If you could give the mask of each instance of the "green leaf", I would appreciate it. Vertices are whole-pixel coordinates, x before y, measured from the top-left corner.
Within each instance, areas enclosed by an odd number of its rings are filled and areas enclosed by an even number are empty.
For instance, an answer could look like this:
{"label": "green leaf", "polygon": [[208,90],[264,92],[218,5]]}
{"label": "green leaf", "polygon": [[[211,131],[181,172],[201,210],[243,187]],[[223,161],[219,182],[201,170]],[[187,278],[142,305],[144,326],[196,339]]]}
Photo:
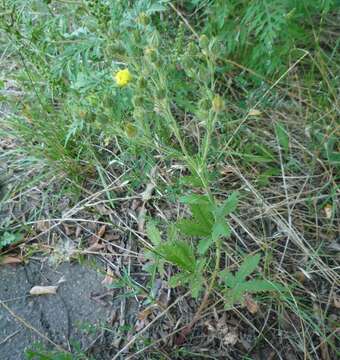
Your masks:
{"label": "green leaf", "polygon": [[146,230],[148,236],[154,246],[159,246],[161,243],[161,237],[160,233],[158,229],[153,222],[149,222],[147,225]]}
{"label": "green leaf", "polygon": [[251,280],[243,283],[239,285],[239,288],[242,293],[248,292],[251,293],[255,293],[273,291],[284,291],[285,289],[283,286],[277,283],[268,281],[269,280],[254,279],[256,280]]}
{"label": "green leaf", "polygon": [[202,255],[204,255],[213,243],[214,242],[212,238],[213,237],[207,237],[209,238],[204,238],[199,241],[197,249],[199,254]]}
{"label": "green leaf", "polygon": [[213,226],[212,233],[212,237],[213,241],[216,241],[218,238],[223,237],[229,237],[231,233],[231,230],[227,222],[223,221],[217,221]]}
{"label": "green leaf", "polygon": [[188,195],[187,195],[180,197],[180,202],[187,204],[200,204],[205,205],[210,203],[209,199],[207,195],[195,194],[190,194]]}
{"label": "green leaf", "polygon": [[199,223],[206,226],[206,227],[211,229],[214,220],[213,215],[209,208],[206,204],[202,205],[203,204],[192,204],[190,207],[193,216],[197,221]]}
{"label": "green leaf", "polygon": [[218,206],[215,210],[215,215],[217,218],[226,216],[227,215],[234,211],[235,211],[236,208],[238,203],[238,192],[233,192],[223,203],[222,205]]}
{"label": "green leaf", "polygon": [[185,219],[180,221],[176,224],[179,230],[183,233],[190,236],[201,236],[206,237],[210,235],[211,231],[211,227],[207,227],[203,224],[201,224],[191,220],[190,220]]}
{"label": "green leaf", "polygon": [[193,250],[188,243],[180,240],[176,240],[176,241],[165,243],[159,246],[157,250],[163,258],[177,266],[182,269],[191,273],[195,271],[196,261]]}
{"label": "green leaf", "polygon": [[167,237],[169,241],[174,241],[178,239],[178,229],[177,229],[175,224],[172,223],[168,225],[167,232]]}
{"label": "green leaf", "polygon": [[270,168],[268,169],[259,175],[258,180],[258,184],[261,186],[265,186],[269,184],[269,181],[272,176],[275,176],[281,174],[281,171],[277,168]]}
{"label": "green leaf", "polygon": [[275,124],[275,129],[276,135],[280,145],[284,150],[286,152],[288,152],[289,148],[289,138],[288,134],[283,125],[284,124],[278,123]]}
{"label": "green leaf", "polygon": [[237,283],[238,282],[243,282],[246,278],[249,275],[256,269],[260,260],[261,256],[260,254],[256,254],[256,255],[246,257],[235,276],[236,276]]}
{"label": "green leaf", "polygon": [[15,243],[16,242],[21,240],[22,236],[21,234],[17,233],[4,232],[0,238],[0,249],[4,247]]}
{"label": "green leaf", "polygon": [[200,188],[198,187],[203,187],[203,185],[201,180],[199,177],[192,175],[188,176],[185,176],[180,178],[179,181],[180,184],[183,185],[194,187]]}
{"label": "green leaf", "polygon": [[199,295],[202,290],[203,286],[203,278],[202,274],[196,274],[194,275],[193,275],[189,282],[190,284],[190,288],[192,297],[194,298],[198,298]]}
{"label": "green leaf", "polygon": [[178,273],[174,275],[169,279],[168,284],[171,288],[174,288],[178,286],[183,285],[187,283],[189,279],[187,275],[188,274],[182,273]]}
{"label": "green leaf", "polygon": [[235,276],[227,269],[219,273],[221,278],[226,284],[229,288],[234,288],[236,286],[237,282]]}

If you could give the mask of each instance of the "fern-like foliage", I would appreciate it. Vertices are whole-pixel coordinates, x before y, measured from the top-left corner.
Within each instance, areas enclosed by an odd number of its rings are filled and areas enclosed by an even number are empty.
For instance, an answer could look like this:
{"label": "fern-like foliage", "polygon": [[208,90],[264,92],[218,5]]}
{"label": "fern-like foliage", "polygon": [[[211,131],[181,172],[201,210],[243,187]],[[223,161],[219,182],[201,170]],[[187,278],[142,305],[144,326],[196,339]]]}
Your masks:
{"label": "fern-like foliage", "polygon": [[225,55],[263,74],[273,74],[283,69],[291,55],[293,49],[298,47],[300,43],[307,44],[313,41],[312,35],[312,19],[335,9],[339,4],[334,0],[248,0],[244,1],[234,0],[227,1],[223,0],[213,0],[209,3],[192,1],[191,5],[201,8],[205,5],[205,11],[209,18],[202,30],[210,37],[217,37],[225,46]]}

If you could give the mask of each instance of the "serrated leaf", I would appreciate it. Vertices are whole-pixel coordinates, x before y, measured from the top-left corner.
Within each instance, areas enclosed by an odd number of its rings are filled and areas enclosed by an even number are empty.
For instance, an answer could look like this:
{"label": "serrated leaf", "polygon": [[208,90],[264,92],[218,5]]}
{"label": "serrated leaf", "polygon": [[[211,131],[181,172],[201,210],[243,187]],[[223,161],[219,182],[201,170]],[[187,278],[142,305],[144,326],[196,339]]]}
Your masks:
{"label": "serrated leaf", "polygon": [[219,273],[221,278],[226,284],[229,288],[234,288],[236,286],[237,282],[235,276],[227,269]]}
{"label": "serrated leaf", "polygon": [[190,282],[190,286],[191,294],[193,298],[198,298],[199,295],[202,290],[203,286],[203,278],[201,274],[195,274],[192,278]]}
{"label": "serrated leaf", "polygon": [[196,265],[196,261],[193,250],[190,245],[183,241],[177,240],[176,241],[165,243],[158,247],[158,251],[163,258],[177,266],[182,269],[189,272],[194,272]]}
{"label": "serrated leaf", "polygon": [[155,225],[154,223],[150,222],[147,225],[146,230],[148,237],[151,241],[154,246],[159,246],[161,243],[161,235],[158,229]]}
{"label": "serrated leaf", "polygon": [[260,253],[255,255],[249,256],[245,258],[243,262],[235,276],[236,276],[237,283],[238,282],[243,282],[246,278],[249,275],[256,269],[259,263],[261,257]]}
{"label": "serrated leaf", "polygon": [[180,178],[179,180],[180,184],[195,187],[202,187],[203,185],[201,180],[199,177],[192,175],[188,175],[190,176],[185,176]]}
{"label": "serrated leaf", "polygon": [[224,217],[232,212],[236,209],[238,202],[238,192],[233,192],[223,203],[223,204],[217,207],[215,211],[215,216],[218,218]]}
{"label": "serrated leaf", "polygon": [[178,230],[175,225],[176,224],[170,224],[167,229],[167,237],[170,242],[174,241],[178,239]]}
{"label": "serrated leaf", "polygon": [[268,281],[269,280],[254,279],[256,280],[251,280],[243,283],[239,285],[239,291],[242,291],[242,293],[248,292],[251,293],[255,293],[273,291],[284,291],[284,287],[281,285],[277,283]]}
{"label": "serrated leaf", "polygon": [[201,204],[203,205],[208,204],[210,203],[209,199],[207,195],[197,194],[190,194],[180,197],[180,202],[187,204]]}
{"label": "serrated leaf", "polygon": [[188,278],[187,274],[182,273],[178,273],[172,276],[171,277],[168,282],[168,285],[172,288],[182,285],[183,285],[188,282]]}
{"label": "serrated leaf", "polygon": [[288,134],[283,125],[284,124],[278,123],[275,124],[275,129],[276,135],[278,139],[280,146],[285,150],[283,151],[288,152],[289,148],[289,138]]}
{"label": "serrated leaf", "polygon": [[214,218],[209,206],[200,204],[192,204],[190,207],[192,213],[194,218],[196,219],[198,223],[200,223],[208,228],[211,228],[213,224]]}
{"label": "serrated leaf", "polygon": [[214,241],[213,241],[212,237],[207,237],[209,238],[204,238],[199,241],[198,245],[197,250],[200,255],[204,255],[212,244],[213,244]]}
{"label": "serrated leaf", "polygon": [[209,236],[211,232],[211,228],[207,227],[203,224],[201,224],[191,220],[183,219],[185,220],[178,221],[176,225],[180,231],[184,234],[191,236],[200,236],[205,237]]}
{"label": "serrated leaf", "polygon": [[227,222],[223,221],[219,221],[214,224],[212,230],[212,240],[215,241],[219,238],[222,237],[229,237],[231,233],[231,230]]}

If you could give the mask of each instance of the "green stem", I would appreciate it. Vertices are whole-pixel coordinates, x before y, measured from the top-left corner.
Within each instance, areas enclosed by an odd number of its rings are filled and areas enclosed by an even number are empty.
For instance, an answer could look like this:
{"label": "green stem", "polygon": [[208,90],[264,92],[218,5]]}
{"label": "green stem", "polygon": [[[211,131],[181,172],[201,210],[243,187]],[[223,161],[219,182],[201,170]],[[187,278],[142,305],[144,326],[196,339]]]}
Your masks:
{"label": "green stem", "polygon": [[210,280],[210,284],[205,293],[202,301],[192,320],[186,328],[185,334],[189,333],[192,328],[199,319],[200,316],[202,312],[206,306],[209,299],[209,297],[215,285],[216,281],[219,271],[220,267],[221,253],[222,243],[220,238],[216,242],[216,254],[215,267]]}
{"label": "green stem", "polygon": [[210,112],[207,124],[207,132],[204,141],[204,146],[202,158],[202,162],[203,164],[206,163],[207,158],[210,144],[211,144],[211,140],[215,125],[217,118],[217,114],[216,112],[212,118],[212,116]]}

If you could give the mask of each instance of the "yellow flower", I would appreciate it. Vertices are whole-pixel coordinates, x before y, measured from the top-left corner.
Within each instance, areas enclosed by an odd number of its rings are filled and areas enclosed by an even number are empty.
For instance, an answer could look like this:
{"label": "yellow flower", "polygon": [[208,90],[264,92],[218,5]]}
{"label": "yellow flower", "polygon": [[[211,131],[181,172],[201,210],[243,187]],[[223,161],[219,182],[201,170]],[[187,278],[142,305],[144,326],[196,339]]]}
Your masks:
{"label": "yellow flower", "polygon": [[123,87],[127,85],[132,79],[132,76],[128,69],[127,68],[123,70],[120,70],[116,73],[115,78],[116,82],[118,86]]}

